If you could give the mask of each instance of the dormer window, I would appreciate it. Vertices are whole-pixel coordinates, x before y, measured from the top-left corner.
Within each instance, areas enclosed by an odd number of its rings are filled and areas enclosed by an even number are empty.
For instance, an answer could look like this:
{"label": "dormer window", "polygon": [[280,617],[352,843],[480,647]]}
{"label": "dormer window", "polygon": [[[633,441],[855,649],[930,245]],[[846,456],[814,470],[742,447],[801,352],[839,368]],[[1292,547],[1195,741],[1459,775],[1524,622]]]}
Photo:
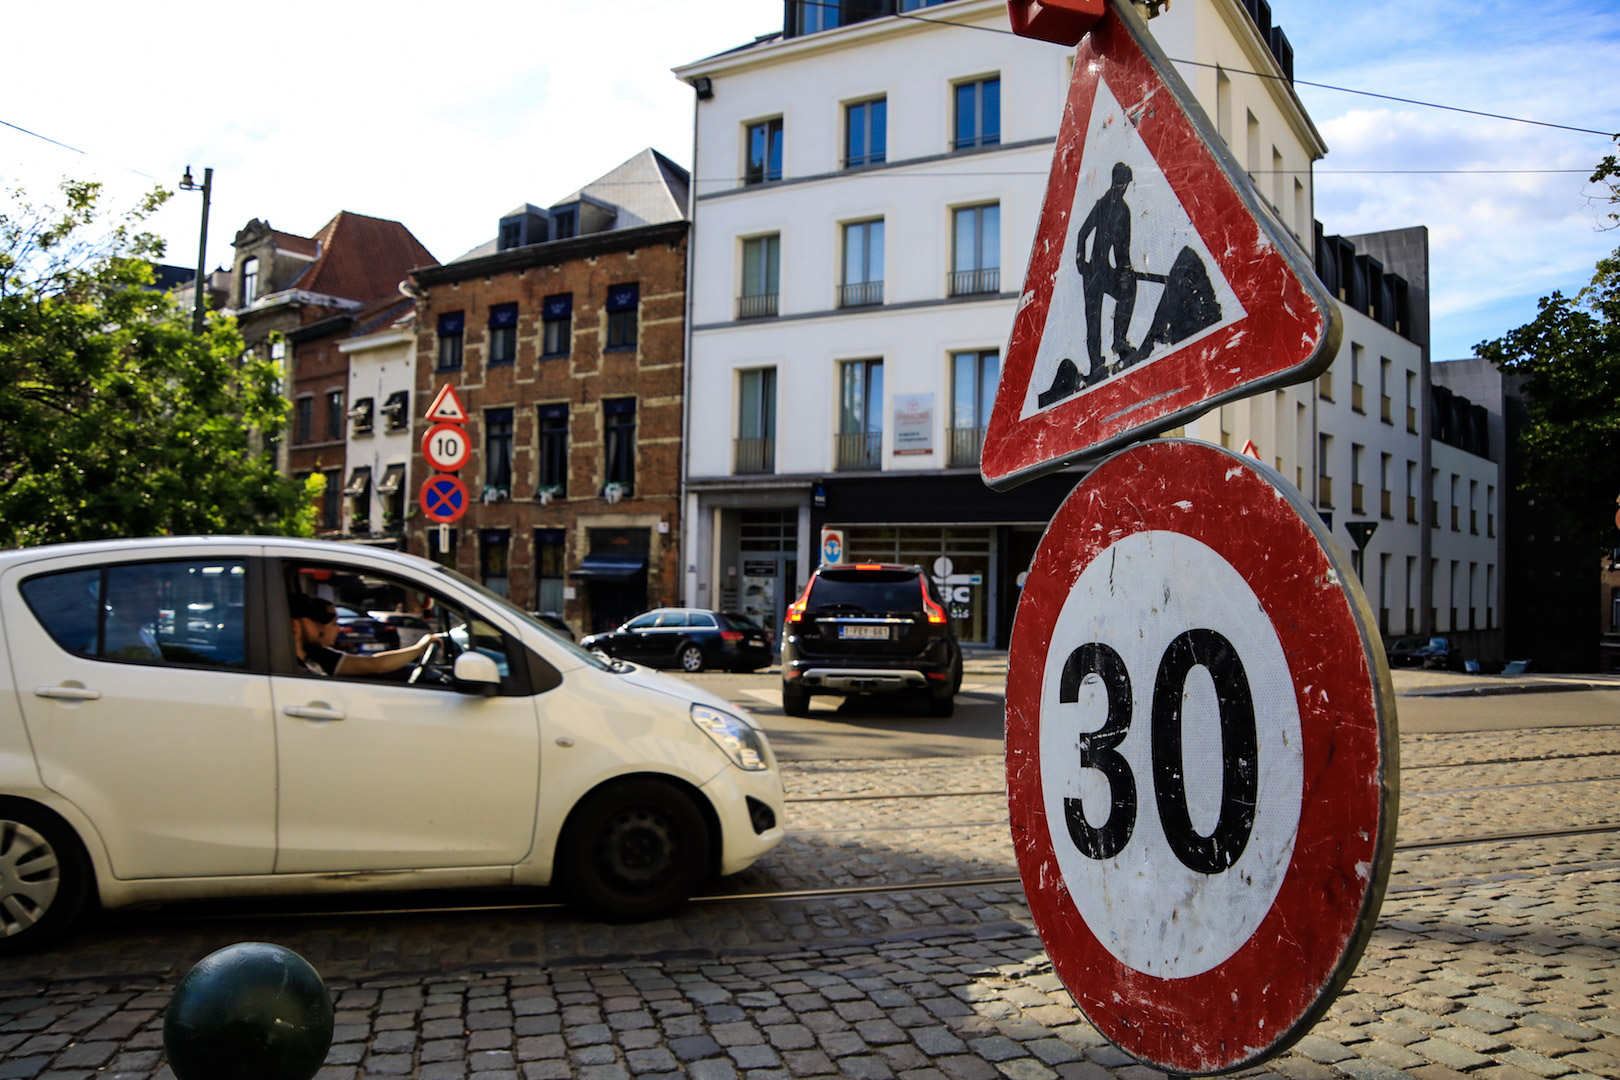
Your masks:
{"label": "dormer window", "polygon": [[409,390],[399,390],[390,395],[381,409],[387,420],[387,430],[392,431],[403,430],[409,426],[408,408]]}
{"label": "dormer window", "polygon": [[552,217],[554,237],[559,240],[570,238],[577,234],[577,215],[575,210],[570,209],[554,212]]}
{"label": "dormer window", "polygon": [[369,434],[373,432],[374,414],[374,399],[369,397],[356,400],[348,415],[351,422],[351,434]]}

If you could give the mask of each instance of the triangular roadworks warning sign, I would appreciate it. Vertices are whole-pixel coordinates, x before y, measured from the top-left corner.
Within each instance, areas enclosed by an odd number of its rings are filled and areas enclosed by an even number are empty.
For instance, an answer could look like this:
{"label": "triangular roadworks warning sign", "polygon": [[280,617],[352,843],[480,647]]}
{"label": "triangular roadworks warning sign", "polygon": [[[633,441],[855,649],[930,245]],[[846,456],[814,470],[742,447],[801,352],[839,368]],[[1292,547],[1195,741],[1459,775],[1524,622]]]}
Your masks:
{"label": "triangular roadworks warning sign", "polygon": [[470,419],[452,385],[447,383],[438,392],[424,417],[431,423],[448,423],[465,424]]}
{"label": "triangular roadworks warning sign", "polygon": [[1112,0],[1102,20],[1080,41],[1046,195],[984,445],[981,468],[986,484],[1003,489],[1182,424],[1222,401],[1314,377],[1331,362],[1341,334],[1340,318],[1305,252],[1268,210],[1185,86],[1124,0]]}

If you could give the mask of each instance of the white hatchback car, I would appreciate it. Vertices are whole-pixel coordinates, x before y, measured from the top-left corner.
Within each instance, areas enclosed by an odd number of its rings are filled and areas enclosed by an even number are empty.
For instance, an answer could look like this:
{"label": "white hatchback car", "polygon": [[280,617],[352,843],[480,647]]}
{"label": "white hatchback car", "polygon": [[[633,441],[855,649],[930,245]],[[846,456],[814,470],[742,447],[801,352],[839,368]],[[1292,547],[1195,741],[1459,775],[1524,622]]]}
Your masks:
{"label": "white hatchback car", "polygon": [[[560,885],[590,914],[614,920],[651,918],[678,905],[711,876],[743,870],[782,841],[783,785],[765,735],[742,710],[679,680],[584,652],[471,580],[424,559],[362,546],[267,537],[124,539],[0,552],[0,953],[31,947],[66,929],[92,894],[106,907],[188,898],[419,888]],[[443,640],[420,663],[383,676],[321,675],[298,663],[289,607],[296,592],[359,610],[408,613],[426,619]]]}

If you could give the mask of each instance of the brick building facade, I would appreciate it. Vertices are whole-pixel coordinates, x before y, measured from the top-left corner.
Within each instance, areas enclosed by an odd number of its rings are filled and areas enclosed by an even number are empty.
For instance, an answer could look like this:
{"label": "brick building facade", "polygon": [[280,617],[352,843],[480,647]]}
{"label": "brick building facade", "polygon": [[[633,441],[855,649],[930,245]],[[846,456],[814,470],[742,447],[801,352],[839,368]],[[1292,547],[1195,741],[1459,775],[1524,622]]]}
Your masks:
{"label": "brick building facade", "polygon": [[[686,225],[684,171],[649,150],[549,211],[526,204],[507,218],[493,250],[413,273],[420,294],[408,550],[445,562],[529,610],[557,611],[577,634],[608,628],[647,608],[675,602],[678,596],[680,450],[683,424]],[[470,456],[458,473],[473,500],[465,516],[442,530],[450,540],[441,552],[440,530],[415,503],[420,484],[432,474],[420,446],[426,408],[445,384],[453,385],[466,411]],[[616,204],[615,193],[651,187],[665,191],[657,206]],[[594,222],[600,231],[576,232]]]}

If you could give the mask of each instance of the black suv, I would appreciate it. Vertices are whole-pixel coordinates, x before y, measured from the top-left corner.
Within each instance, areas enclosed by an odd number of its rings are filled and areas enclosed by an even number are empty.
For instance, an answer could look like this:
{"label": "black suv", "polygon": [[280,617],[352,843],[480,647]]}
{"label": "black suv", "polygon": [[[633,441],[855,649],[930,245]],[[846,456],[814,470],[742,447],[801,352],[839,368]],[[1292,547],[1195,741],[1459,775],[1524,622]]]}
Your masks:
{"label": "black suv", "polygon": [[954,713],[954,700],[962,679],[962,654],[946,607],[922,567],[887,564],[823,565],[814,572],[801,597],[788,608],[782,638],[783,709],[790,716],[807,716],[812,694],[910,693],[925,701],[930,715],[946,718]]}

